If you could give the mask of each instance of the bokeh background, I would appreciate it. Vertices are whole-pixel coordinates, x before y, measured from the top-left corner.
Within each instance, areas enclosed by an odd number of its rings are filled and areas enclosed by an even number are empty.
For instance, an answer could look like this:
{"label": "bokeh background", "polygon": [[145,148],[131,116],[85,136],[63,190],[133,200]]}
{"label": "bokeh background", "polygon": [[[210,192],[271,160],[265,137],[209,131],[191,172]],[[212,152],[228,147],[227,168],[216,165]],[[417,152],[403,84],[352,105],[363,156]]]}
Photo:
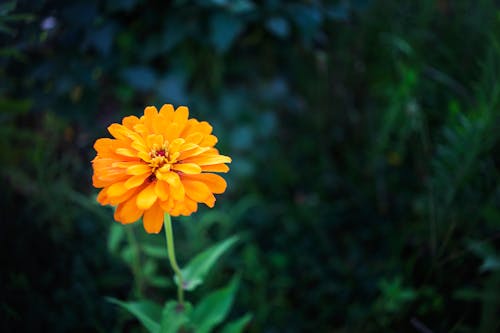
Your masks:
{"label": "bokeh background", "polygon": [[[127,115],[140,115],[146,105],[188,105],[192,116],[212,123],[222,153],[233,157],[227,192],[219,197],[215,208],[173,221],[180,263],[217,241],[238,233],[241,241],[222,259],[200,292],[188,295],[191,301],[226,282],[233,273],[243,278],[231,316],[253,313],[247,332],[500,332],[500,8],[494,0],[428,0],[416,1],[361,0],[320,1],[186,0],[168,1],[102,0],[1,1],[0,6],[0,220],[0,327],[3,332],[143,332],[138,322],[104,298],[133,299],[138,295],[163,300],[176,297],[169,264],[156,250],[163,245],[163,236],[146,235],[140,223],[124,227],[113,221],[111,208],[97,205],[91,179],[94,140],[108,135],[105,127]],[[139,244],[142,273],[130,270],[130,240]]]}

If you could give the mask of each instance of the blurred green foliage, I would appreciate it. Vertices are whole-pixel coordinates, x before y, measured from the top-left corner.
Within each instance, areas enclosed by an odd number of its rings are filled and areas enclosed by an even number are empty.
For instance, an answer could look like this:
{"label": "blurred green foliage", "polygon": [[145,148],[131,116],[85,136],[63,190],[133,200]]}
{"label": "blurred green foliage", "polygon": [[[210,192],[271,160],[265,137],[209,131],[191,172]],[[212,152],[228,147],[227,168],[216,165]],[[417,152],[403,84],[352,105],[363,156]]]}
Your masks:
{"label": "blurred green foliage", "polygon": [[[0,3],[0,152],[2,191],[0,203],[1,276],[0,327],[4,331],[97,332],[140,332],[140,324],[104,298],[132,299],[137,290],[162,301],[175,292],[166,260],[154,256],[163,239],[145,235],[140,225],[119,232],[112,219],[112,210],[97,206],[91,183],[92,143],[106,134],[106,127],[126,115],[141,113],[145,105],[188,104],[194,117],[212,122],[222,152],[233,157],[227,193],[220,197],[214,210],[203,210],[175,224],[181,265],[210,245],[237,233],[242,239],[207,280],[201,292],[221,288],[236,271],[242,276],[230,319],[236,320],[251,311],[247,332],[495,332],[500,330],[500,263],[500,9],[494,0],[466,1],[432,0],[414,1],[364,0],[323,1],[179,0],[152,3],[142,0],[26,1]],[[135,258],[118,233],[133,230],[142,262],[151,262],[140,272],[132,272],[127,261]]]}
{"label": "blurred green foliage", "polygon": [[[237,293],[240,280],[239,276],[235,276],[227,286],[208,293],[208,295],[200,297],[195,305],[188,301],[174,301],[170,300],[159,304],[148,299],[153,296],[148,296],[144,300],[145,280],[150,282],[152,286],[165,287],[157,284],[156,269],[151,269],[156,266],[152,258],[165,258],[167,250],[160,251],[160,247],[153,247],[136,242],[133,229],[129,226],[128,231],[132,233],[132,239],[121,252],[124,261],[129,263],[135,275],[134,279],[137,283],[135,291],[137,300],[125,302],[109,297],[110,302],[120,306],[131,314],[151,333],[197,332],[202,333],[216,332],[239,333],[243,331],[253,315],[248,314],[221,327],[223,322],[229,314]],[[221,256],[237,241],[238,237],[233,236],[201,252],[188,262],[182,270],[182,274],[184,290],[190,292],[202,284],[206,276]],[[110,235],[110,240],[116,241],[118,227]],[[178,275],[174,279],[175,283],[179,285]],[[170,279],[162,280],[168,286]],[[145,256],[147,261],[141,262]],[[129,249],[133,251],[128,256]]]}

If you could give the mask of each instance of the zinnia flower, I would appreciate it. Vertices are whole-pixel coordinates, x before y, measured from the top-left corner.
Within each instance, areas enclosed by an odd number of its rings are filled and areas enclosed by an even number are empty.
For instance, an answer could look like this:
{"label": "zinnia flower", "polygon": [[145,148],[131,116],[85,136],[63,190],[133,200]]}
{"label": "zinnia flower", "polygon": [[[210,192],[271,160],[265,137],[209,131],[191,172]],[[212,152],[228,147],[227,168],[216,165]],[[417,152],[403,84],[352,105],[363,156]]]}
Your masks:
{"label": "zinnia flower", "polygon": [[231,163],[231,157],[220,155],[218,150],[214,147],[218,138],[212,134],[212,127],[209,123],[190,118],[187,106],[180,106],[174,111],[173,105],[165,104],[159,111],[154,107],[146,107],[142,117],[130,116],[123,118],[122,124],[113,123],[108,127],[108,131],[114,138],[99,138],[94,145],[97,155],[92,162],[94,172],[93,177],[93,186],[102,188],[96,200],[103,205],[116,205],[114,219],[122,223],[133,223],[142,217],[145,230],[149,233],[158,233],[162,227],[165,212],[172,216],[189,215],[197,210],[198,203],[203,203],[210,207],[214,207],[215,199],[214,194],[224,193],[226,186],[225,179],[211,172],[227,172],[230,168],[224,163]]}

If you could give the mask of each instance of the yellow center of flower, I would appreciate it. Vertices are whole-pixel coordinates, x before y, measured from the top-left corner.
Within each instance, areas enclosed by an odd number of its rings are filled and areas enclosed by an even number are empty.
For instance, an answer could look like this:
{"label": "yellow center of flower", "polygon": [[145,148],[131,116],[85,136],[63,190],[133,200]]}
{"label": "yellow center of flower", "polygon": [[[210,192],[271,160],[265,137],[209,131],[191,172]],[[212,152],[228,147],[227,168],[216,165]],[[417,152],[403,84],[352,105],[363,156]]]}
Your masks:
{"label": "yellow center of flower", "polygon": [[157,169],[158,169],[164,166],[165,165],[169,167],[168,160],[168,152],[169,151],[164,148],[157,150],[153,149],[150,153],[151,160],[149,161],[149,165],[152,169],[153,174]]}
{"label": "yellow center of flower", "polygon": [[165,173],[171,171],[172,165],[176,163],[179,156],[179,152],[175,152],[173,153],[169,152],[167,142],[160,147],[156,147],[151,150],[149,154],[151,159],[148,162],[149,167],[151,167],[152,173],[156,177],[158,172]]}

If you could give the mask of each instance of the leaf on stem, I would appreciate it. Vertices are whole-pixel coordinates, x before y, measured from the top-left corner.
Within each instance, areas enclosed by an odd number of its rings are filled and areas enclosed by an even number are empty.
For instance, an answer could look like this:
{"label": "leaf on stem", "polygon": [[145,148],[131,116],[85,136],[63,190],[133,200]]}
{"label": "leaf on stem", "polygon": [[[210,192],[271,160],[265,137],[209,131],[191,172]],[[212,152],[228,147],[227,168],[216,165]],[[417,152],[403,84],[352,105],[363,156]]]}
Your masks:
{"label": "leaf on stem", "polygon": [[170,301],[165,304],[163,309],[159,333],[177,333],[180,328],[185,324],[189,323],[189,315],[192,309],[192,307],[189,303],[185,303],[183,308],[179,307],[179,303],[176,301]]}
{"label": "leaf on stem", "polygon": [[214,327],[223,321],[228,314],[234,300],[239,282],[239,277],[234,277],[228,286],[217,290],[211,293],[206,297],[201,300],[193,310],[191,318],[194,325],[196,325],[196,333],[206,333],[211,331],[213,327]]}
{"label": "leaf on stem", "polygon": [[[211,247],[194,257],[182,270],[184,282],[183,288],[189,291],[193,290],[202,283],[206,275],[220,257],[238,240],[238,236],[233,236]],[[175,282],[178,283],[177,278],[174,277]]]}
{"label": "leaf on stem", "polygon": [[222,331],[222,333],[241,333],[250,321],[252,317],[252,315],[250,314],[246,314],[246,315],[229,323],[225,325]]}
{"label": "leaf on stem", "polygon": [[159,331],[160,327],[159,323],[161,316],[162,309],[159,305],[153,302],[145,300],[138,301],[132,302],[124,302],[114,298],[108,297],[106,299],[110,302],[116,304],[125,309],[138,319],[141,323],[148,331],[152,333],[156,333]]}

